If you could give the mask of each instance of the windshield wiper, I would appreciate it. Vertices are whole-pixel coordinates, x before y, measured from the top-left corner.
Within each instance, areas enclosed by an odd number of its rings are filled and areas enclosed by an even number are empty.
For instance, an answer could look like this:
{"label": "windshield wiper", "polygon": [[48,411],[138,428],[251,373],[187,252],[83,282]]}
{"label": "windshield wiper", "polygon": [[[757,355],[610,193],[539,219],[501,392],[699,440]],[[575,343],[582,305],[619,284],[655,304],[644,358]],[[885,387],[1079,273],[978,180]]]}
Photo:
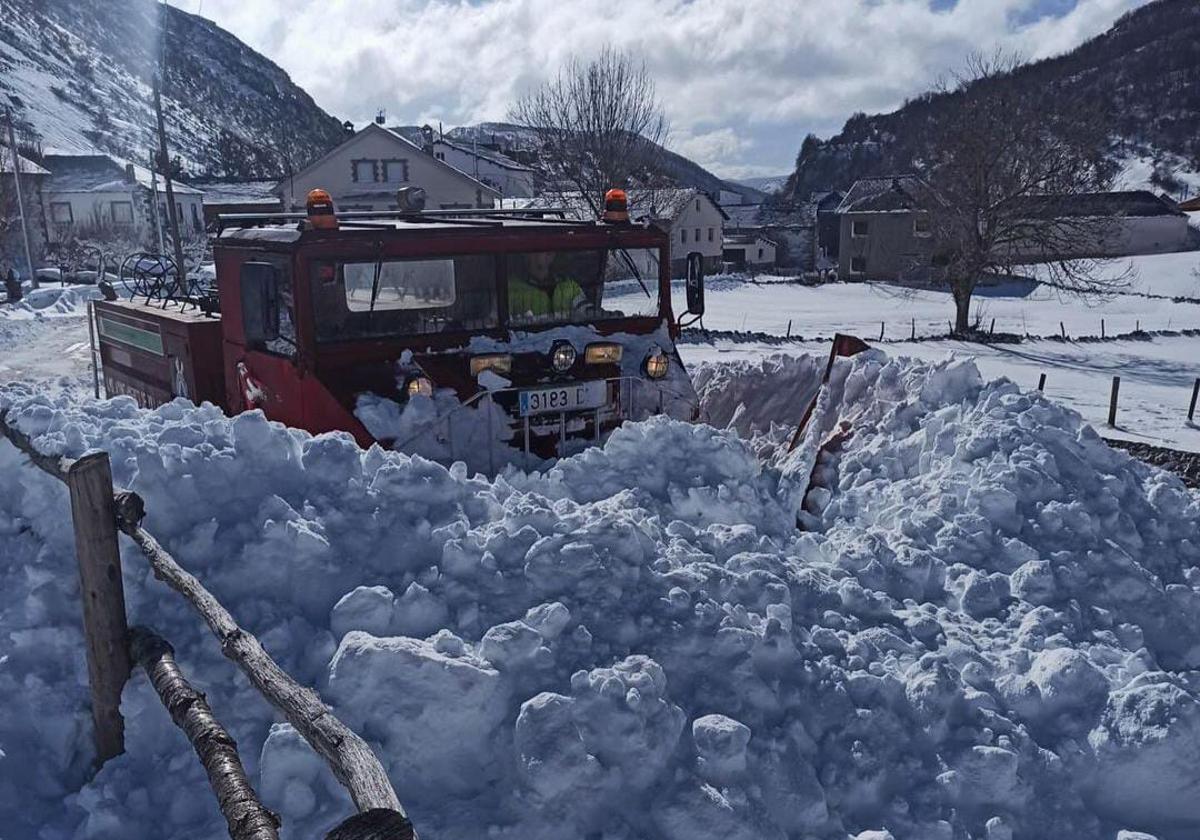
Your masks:
{"label": "windshield wiper", "polygon": [[376,303],[379,291],[382,266],[383,262],[381,256],[375,264],[374,273],[371,290],[371,294],[368,314],[373,313]]}
{"label": "windshield wiper", "polygon": [[620,247],[619,252],[627,266],[632,272],[639,285],[648,298],[651,298],[652,296],[644,282],[634,262],[626,249]]}

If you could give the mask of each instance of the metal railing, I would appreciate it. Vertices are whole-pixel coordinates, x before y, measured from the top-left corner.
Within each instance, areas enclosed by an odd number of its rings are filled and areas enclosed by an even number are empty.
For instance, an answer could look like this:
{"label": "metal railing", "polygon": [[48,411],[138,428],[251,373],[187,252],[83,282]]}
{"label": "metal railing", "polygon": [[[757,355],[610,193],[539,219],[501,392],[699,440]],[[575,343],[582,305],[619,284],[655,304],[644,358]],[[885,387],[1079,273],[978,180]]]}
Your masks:
{"label": "metal railing", "polygon": [[[532,436],[542,434],[542,430],[557,426],[559,456],[566,455],[568,419],[581,419],[586,424],[589,414],[593,425],[593,443],[600,443],[602,421],[637,417],[637,385],[655,389],[657,396],[656,414],[663,413],[667,396],[699,411],[699,400],[695,394],[682,394],[660,382],[636,376],[619,376],[563,383],[564,387],[594,382],[604,382],[611,398],[601,407],[547,412],[513,418],[507,425],[511,431],[521,430],[523,454],[529,456]],[[451,420],[469,409],[485,408],[487,431],[489,471],[495,473],[495,397],[505,394],[516,394],[518,401],[520,392],[554,387],[553,382],[540,385],[516,386],[480,391],[401,440],[394,441],[391,448],[403,452],[419,439],[445,425],[444,441],[449,447],[449,461],[457,461]],[[615,399],[611,399],[613,383],[617,385]]]}

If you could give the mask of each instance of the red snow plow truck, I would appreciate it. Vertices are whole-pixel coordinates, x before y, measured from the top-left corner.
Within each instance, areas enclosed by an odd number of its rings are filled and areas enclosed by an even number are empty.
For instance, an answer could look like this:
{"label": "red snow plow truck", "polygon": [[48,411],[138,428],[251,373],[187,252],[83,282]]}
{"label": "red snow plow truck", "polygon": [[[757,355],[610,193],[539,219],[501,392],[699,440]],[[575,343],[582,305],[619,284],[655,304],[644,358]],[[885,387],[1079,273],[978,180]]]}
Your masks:
{"label": "red snow plow truck", "polygon": [[[561,211],[453,210],[337,213],[327,194],[314,190],[305,213],[223,216],[214,245],[216,281],[206,300],[179,292],[178,282],[156,285],[167,290],[96,302],[95,315],[106,395],[127,394],[148,408],[178,397],[215,403],[231,414],[259,408],[271,419],[315,433],[345,429],[364,447],[374,442],[404,450],[410,440],[435,440],[450,460],[490,440],[543,458],[560,455],[598,439],[625,420],[661,413],[688,420],[697,416],[696,395],[674,346],[683,319],[672,314],[669,237],[651,224],[630,222],[623,192],[609,191],[604,218],[591,222],[569,221]],[[696,318],[703,312],[703,273],[698,253],[687,259],[686,314]],[[398,195],[399,206],[421,206],[420,196]]]}

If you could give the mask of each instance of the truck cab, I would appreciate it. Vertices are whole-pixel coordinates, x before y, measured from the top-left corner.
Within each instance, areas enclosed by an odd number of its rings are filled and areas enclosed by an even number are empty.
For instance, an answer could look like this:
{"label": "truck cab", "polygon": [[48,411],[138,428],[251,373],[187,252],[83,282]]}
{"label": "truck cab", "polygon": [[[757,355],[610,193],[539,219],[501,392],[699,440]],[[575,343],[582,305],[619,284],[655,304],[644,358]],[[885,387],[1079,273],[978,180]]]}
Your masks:
{"label": "truck cab", "polygon": [[[363,446],[376,443],[444,461],[466,460],[481,468],[498,467],[496,448],[532,459],[560,456],[597,440],[624,421],[661,413],[687,420],[697,416],[697,397],[674,346],[680,323],[672,314],[669,238],[655,226],[624,221],[571,222],[548,212],[431,212],[227,218],[214,246],[220,353],[190,352],[158,366],[183,383],[221,378],[221,404],[230,413],[260,408],[268,418],[315,433],[345,429]],[[164,373],[158,375],[158,389],[148,389],[130,356],[149,347],[164,350],[172,342],[142,339],[129,347],[129,330],[112,322],[134,320],[169,330],[176,309],[169,303],[136,300],[97,304],[106,389],[165,402]],[[689,310],[703,312],[702,279],[697,266],[688,286]],[[217,328],[188,327],[204,339],[184,339],[184,343],[211,345]],[[201,314],[180,316],[204,324]]]}

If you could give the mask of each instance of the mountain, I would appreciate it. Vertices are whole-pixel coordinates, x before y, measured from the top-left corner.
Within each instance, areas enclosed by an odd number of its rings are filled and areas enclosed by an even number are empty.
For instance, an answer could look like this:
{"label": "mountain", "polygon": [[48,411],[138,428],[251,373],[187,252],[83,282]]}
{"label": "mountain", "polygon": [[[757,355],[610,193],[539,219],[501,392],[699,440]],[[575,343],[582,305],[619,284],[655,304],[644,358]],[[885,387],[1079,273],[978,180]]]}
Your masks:
{"label": "mountain", "polygon": [[778,192],[786,185],[789,175],[783,173],[782,175],[754,177],[737,179],[736,183],[767,194]]}
{"label": "mountain", "polygon": [[179,156],[186,174],[228,177],[270,177],[284,171],[286,159],[297,165],[324,152],[344,136],[339,121],[324,112],[283,70],[210,21],[153,0],[0,0],[0,105],[11,105],[21,131],[21,145],[65,152],[97,150],[145,163],[153,138],[154,117],[151,82],[159,54],[160,32],[167,67],[162,93],[170,152]]}
{"label": "mountain", "polygon": [[[1113,171],[1124,168],[1129,161],[1149,161],[1149,181],[1158,188],[1177,194],[1186,179],[1175,172],[1200,171],[1200,4],[1197,0],[1157,0],[1121,17],[1108,31],[1061,56],[1024,65],[1012,77],[1024,90],[1051,90],[1061,97],[1101,98],[1108,103]],[[924,130],[930,113],[956,107],[957,93],[921,95],[893,113],[878,115],[854,114],[837,136],[823,141],[811,135],[804,140],[794,170],[783,190],[784,200],[804,200],[814,191],[833,188],[846,189],[858,178],[918,170],[927,148]]]}
{"label": "mountain", "polygon": [[[477,141],[481,147],[494,148],[518,159],[522,159],[522,153],[536,153],[538,142],[534,132],[523,126],[502,122],[485,122],[476,125],[462,126],[445,132],[450,139],[467,144]],[[721,190],[742,194],[744,203],[759,203],[765,196],[762,191],[745,184],[722,179],[688,158],[662,147],[665,173],[675,186],[697,188],[716,196]]]}

